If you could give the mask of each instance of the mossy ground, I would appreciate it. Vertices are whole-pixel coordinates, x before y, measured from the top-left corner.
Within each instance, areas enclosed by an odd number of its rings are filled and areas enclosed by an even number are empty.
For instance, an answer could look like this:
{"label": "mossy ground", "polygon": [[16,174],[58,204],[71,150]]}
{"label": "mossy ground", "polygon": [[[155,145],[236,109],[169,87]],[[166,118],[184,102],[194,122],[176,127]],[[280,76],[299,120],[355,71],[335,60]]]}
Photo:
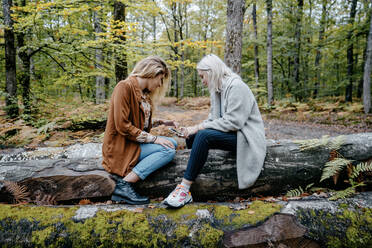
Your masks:
{"label": "mossy ground", "polygon": [[346,248],[372,247],[372,209],[368,208],[354,209],[344,208],[340,205],[340,211],[336,213],[332,213],[320,210],[300,210],[297,216],[300,222],[309,229],[308,233],[309,237],[322,243],[323,247],[335,248],[348,247]]}
{"label": "mossy ground", "polygon": [[[280,205],[264,203],[258,201],[252,203],[248,209],[242,210],[234,210],[224,206],[212,205],[188,205],[180,209],[166,209],[162,208],[148,209],[138,212],[126,210],[121,210],[110,212],[102,210],[98,211],[94,217],[79,221],[73,218],[78,207],[52,207],[0,205],[0,243],[2,247],[123,247],[181,247],[185,246],[196,247],[221,247],[223,234],[225,229],[236,228],[249,224],[255,224],[265,219],[280,209]],[[207,209],[211,216],[204,218],[197,217],[196,212],[200,209]]]}

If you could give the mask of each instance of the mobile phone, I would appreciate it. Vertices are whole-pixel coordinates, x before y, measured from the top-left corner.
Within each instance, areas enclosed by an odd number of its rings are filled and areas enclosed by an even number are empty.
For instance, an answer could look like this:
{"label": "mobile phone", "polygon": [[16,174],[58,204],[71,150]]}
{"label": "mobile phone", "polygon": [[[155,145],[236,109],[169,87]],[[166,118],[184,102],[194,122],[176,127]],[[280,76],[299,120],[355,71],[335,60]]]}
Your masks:
{"label": "mobile phone", "polygon": [[179,131],[175,129],[170,127],[169,130],[175,134],[180,137],[185,137],[185,135]]}

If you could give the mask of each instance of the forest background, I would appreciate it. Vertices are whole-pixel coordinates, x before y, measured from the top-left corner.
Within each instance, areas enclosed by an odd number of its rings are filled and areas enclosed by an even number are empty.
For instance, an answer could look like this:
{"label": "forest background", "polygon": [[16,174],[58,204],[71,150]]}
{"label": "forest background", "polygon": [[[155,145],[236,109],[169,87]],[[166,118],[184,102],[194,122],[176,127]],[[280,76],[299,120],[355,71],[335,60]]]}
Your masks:
{"label": "forest background", "polygon": [[[202,86],[195,69],[197,62],[206,54],[213,53],[219,56],[241,76],[255,94],[265,118],[276,118],[355,127],[355,130],[372,131],[370,75],[372,37],[371,32],[371,15],[372,3],[368,0],[284,0],[270,1],[238,0],[234,1],[210,0],[123,0],[119,1],[47,0],[36,1],[24,0],[3,0],[0,27],[0,133],[1,147],[35,145],[59,135],[66,139],[94,137],[101,138],[107,111],[107,100],[117,82],[127,77],[136,62],[149,55],[158,55],[164,58],[172,69],[172,84],[163,105],[168,106],[178,105],[185,110],[194,109],[203,117],[208,108],[208,90]],[[183,112],[179,115],[164,114],[160,117],[177,118],[182,122],[189,113]],[[181,123],[186,125],[194,121],[200,121],[201,117],[196,117],[191,121]]]}

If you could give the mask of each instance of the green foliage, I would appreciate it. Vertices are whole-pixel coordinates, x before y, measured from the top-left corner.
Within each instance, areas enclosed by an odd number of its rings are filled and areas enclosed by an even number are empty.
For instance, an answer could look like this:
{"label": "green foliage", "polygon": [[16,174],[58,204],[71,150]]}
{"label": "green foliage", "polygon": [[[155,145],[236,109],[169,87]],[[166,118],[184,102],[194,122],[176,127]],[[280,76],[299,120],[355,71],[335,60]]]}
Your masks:
{"label": "green foliage", "polygon": [[363,162],[358,164],[353,168],[353,170],[351,174],[350,179],[354,179],[353,180],[359,177],[361,173],[366,172],[371,172],[372,170],[372,162],[368,163],[367,162]]}
{"label": "green foliage", "polygon": [[346,137],[342,136],[342,135],[332,139],[327,135],[326,135],[319,139],[299,140],[295,140],[294,143],[299,144],[299,147],[301,151],[312,150],[318,148],[325,148],[334,151],[338,150],[344,142]]}
{"label": "green foliage", "polygon": [[298,189],[289,190],[286,194],[287,197],[298,197],[300,196],[310,189],[314,184],[315,183],[312,183],[308,185],[304,188],[306,189],[304,191],[300,185]]}
{"label": "green foliage", "polygon": [[329,178],[337,174],[349,164],[353,161],[343,158],[336,158],[326,163],[324,166],[322,174],[320,181],[321,182],[328,178]]}

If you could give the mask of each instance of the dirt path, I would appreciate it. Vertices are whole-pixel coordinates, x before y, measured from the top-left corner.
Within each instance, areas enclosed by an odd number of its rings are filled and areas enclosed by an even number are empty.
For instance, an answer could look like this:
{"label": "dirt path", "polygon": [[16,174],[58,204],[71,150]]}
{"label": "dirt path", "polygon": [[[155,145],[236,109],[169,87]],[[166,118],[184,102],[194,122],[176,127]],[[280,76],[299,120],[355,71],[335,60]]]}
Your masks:
{"label": "dirt path", "polygon": [[[268,139],[272,139],[276,140],[283,139],[306,139],[319,138],[325,135],[335,136],[360,132],[360,130],[356,128],[334,125],[328,125],[315,123],[287,121],[275,119],[269,119],[264,115],[264,121],[266,137]],[[175,119],[185,126],[199,123],[208,116],[208,108],[200,110],[186,110],[179,106],[175,105],[169,106],[160,106],[158,114],[156,115],[158,118]],[[366,131],[372,132],[372,129]]]}

